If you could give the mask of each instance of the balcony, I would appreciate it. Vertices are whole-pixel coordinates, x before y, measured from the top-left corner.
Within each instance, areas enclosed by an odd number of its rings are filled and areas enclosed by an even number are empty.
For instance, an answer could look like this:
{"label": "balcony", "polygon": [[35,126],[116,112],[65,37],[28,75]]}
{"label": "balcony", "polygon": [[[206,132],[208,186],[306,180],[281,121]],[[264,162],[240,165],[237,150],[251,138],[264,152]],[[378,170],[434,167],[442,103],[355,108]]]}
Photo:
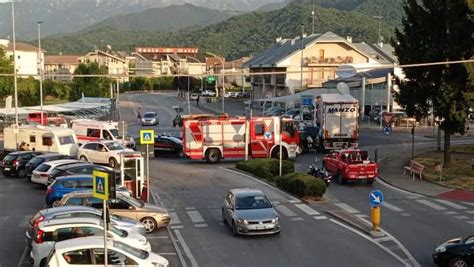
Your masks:
{"label": "balcony", "polygon": [[328,81],[325,79],[319,79],[313,78],[315,79],[305,79],[304,81],[307,88],[311,88],[320,87],[322,86],[322,83]]}
{"label": "balcony", "polygon": [[341,57],[339,56],[337,57],[324,57],[326,58],[320,57],[306,57],[305,60],[308,66],[320,66],[335,65],[348,64],[353,63],[353,57],[349,56],[345,57]]}
{"label": "balcony", "polygon": [[285,75],[276,75],[276,84],[279,85],[285,85],[286,78]]}

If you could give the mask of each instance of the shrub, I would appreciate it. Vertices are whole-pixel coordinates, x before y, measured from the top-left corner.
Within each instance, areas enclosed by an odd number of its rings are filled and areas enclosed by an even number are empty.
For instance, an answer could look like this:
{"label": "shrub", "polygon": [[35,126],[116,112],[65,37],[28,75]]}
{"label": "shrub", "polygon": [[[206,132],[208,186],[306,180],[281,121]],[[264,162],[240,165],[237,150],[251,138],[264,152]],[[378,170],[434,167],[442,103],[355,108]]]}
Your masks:
{"label": "shrub", "polygon": [[[236,167],[241,170],[251,173],[259,177],[263,178],[267,180],[272,180],[274,177],[279,175],[279,162],[277,159],[265,158],[260,159],[254,159],[237,163]],[[282,173],[283,175],[294,172],[294,163],[290,161],[282,161]]]}
{"label": "shrub", "polygon": [[277,186],[282,189],[298,196],[303,197],[319,197],[323,196],[326,190],[326,186],[324,182],[320,179],[318,179],[310,175],[299,173],[291,173],[280,178],[276,179]]}

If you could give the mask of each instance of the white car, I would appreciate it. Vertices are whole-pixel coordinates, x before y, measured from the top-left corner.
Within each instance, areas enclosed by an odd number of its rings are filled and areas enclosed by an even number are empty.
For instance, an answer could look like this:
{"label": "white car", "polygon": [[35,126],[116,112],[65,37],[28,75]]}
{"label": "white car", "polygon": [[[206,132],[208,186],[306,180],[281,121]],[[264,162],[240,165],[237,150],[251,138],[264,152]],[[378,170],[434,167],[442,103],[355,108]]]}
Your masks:
{"label": "white car", "polygon": [[212,97],[216,95],[217,94],[213,91],[209,90],[204,90],[201,95],[206,97],[210,96]]}
{"label": "white car", "polygon": [[78,160],[72,159],[64,159],[60,160],[57,160],[51,161],[41,164],[34,170],[33,169],[32,175],[30,179],[31,182],[45,185],[46,187],[48,184],[48,179],[52,172],[56,167],[63,166],[69,164],[78,162]]}
{"label": "white car", "polygon": [[231,92],[227,92],[224,94],[224,98],[228,98],[232,97],[232,93]]}
{"label": "white car", "polygon": [[199,96],[197,93],[194,93],[190,94],[190,100],[197,100]]}
{"label": "white car", "polygon": [[[46,266],[47,259],[48,255],[53,248],[56,242],[77,238],[92,236],[103,236],[103,223],[101,219],[95,218],[89,218],[75,217],[77,218],[54,219],[40,222],[33,234],[33,240],[30,255],[34,267]],[[110,224],[107,233],[110,238],[127,244],[141,250],[147,251],[151,251],[151,246],[148,240],[144,236],[133,231],[128,231],[119,229]]]}
{"label": "white car", "polygon": [[[72,239],[56,243],[54,248],[51,251],[47,259],[47,263],[49,267],[78,266],[104,266],[104,241],[103,237],[87,237],[83,238]],[[119,241],[108,239],[107,246],[107,261],[110,266],[129,266],[152,267],[168,267],[169,263],[167,259],[155,253],[141,250]]]}
{"label": "white car", "polygon": [[123,145],[116,141],[105,141],[103,142],[89,142],[82,145],[79,149],[78,156],[80,160],[88,161],[93,163],[100,164],[107,164],[113,168],[117,168],[119,164],[120,160],[120,153],[125,152],[133,152],[133,150],[125,148]]}

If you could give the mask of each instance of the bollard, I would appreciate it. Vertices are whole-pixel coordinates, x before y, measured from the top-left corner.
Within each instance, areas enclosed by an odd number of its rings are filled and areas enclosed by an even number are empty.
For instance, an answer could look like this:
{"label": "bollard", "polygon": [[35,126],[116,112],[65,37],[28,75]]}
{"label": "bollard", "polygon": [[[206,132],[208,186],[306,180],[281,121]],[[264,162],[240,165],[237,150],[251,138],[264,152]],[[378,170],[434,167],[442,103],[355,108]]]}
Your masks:
{"label": "bollard", "polygon": [[374,154],[374,161],[377,162],[378,162],[378,151],[379,150],[375,149]]}
{"label": "bollard", "polygon": [[380,231],[380,227],[379,229],[381,219],[380,208],[378,207],[371,207],[371,214],[372,230],[375,231]]}

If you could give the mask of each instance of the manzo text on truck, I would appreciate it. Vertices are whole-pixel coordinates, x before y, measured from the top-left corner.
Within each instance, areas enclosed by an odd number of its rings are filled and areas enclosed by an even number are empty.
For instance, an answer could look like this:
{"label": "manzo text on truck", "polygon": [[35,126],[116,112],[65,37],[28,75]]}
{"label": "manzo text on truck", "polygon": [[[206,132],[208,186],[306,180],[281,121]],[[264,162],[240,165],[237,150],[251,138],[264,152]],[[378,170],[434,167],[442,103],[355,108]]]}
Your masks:
{"label": "manzo text on truck", "polygon": [[347,148],[357,148],[359,139],[359,105],[358,100],[348,94],[321,94],[315,101],[316,124],[319,128],[319,150],[326,151]]}

